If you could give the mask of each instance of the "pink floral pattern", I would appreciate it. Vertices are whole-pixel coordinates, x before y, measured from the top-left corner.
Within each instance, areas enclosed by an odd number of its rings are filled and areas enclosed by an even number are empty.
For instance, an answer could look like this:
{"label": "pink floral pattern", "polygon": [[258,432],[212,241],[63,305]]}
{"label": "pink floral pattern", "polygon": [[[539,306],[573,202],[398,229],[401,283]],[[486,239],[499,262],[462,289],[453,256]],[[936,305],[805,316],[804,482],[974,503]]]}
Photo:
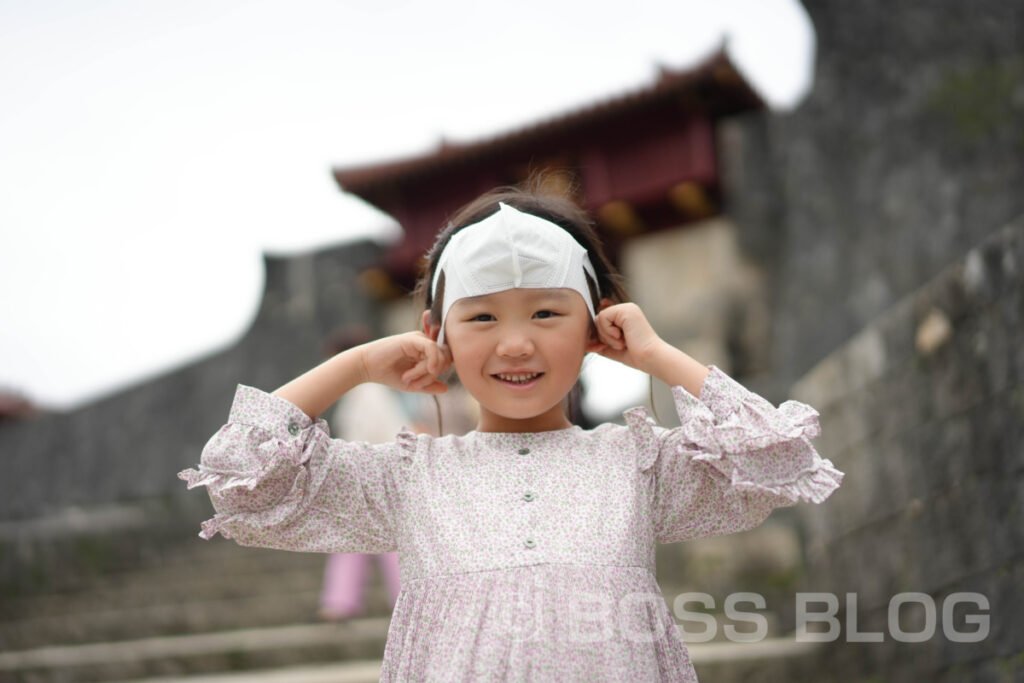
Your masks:
{"label": "pink floral pattern", "polygon": [[287,400],[240,384],[226,425],[207,442],[199,468],[179,474],[191,486],[207,486],[217,515],[203,525],[202,538],[219,533],[244,545],[301,551],[399,553],[402,589],[391,621],[381,680],[696,680],[689,658],[654,576],[654,544],[739,532],[760,524],[774,508],[802,500],[819,503],[839,486],[843,475],[809,443],[819,432],[816,411],[792,400],[776,408],[712,366],[699,400],[678,386],[672,390],[682,426],[669,430],[653,424],[642,407],[625,412],[626,425],[604,424],[590,431],[577,427],[541,433],[478,433],[437,438],[402,430],[393,443],[374,445],[332,439],[324,420],[312,420]]}

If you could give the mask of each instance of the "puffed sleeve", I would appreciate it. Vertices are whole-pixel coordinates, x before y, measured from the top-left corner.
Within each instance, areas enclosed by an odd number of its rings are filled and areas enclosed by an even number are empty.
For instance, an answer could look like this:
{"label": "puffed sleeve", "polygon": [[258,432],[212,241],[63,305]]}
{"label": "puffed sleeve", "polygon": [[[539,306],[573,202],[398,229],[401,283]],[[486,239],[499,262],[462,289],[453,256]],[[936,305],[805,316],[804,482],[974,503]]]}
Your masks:
{"label": "puffed sleeve", "polygon": [[395,549],[393,524],[397,499],[391,465],[399,448],[395,443],[378,445],[332,439],[325,420],[313,420],[287,400],[252,387],[238,385],[228,421],[205,445],[198,470],[187,470],[178,474],[190,487],[206,486],[217,515],[203,524],[200,536],[207,539],[218,533],[243,545],[316,552],[387,552]]}
{"label": "puffed sleeve", "polygon": [[705,381],[699,399],[677,385],[672,391],[681,426],[670,430],[652,425],[643,409],[629,410],[625,416],[637,447],[639,468],[654,481],[652,518],[657,541],[666,543],[737,532],[752,528],[763,522],[774,508],[791,505],[801,500],[820,504],[838,487],[844,475],[827,459],[822,459],[809,441],[820,433],[817,411],[805,404],[789,400],[777,407],[742,386],[713,365]]}

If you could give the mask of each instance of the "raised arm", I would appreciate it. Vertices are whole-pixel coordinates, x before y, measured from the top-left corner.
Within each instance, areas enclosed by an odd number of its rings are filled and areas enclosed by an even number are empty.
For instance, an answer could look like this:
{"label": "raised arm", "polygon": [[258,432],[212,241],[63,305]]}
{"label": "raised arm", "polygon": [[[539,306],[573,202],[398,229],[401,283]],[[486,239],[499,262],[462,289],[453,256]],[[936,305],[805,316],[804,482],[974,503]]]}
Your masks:
{"label": "raised arm", "polygon": [[705,381],[710,373],[710,369],[682,351],[661,340],[644,364],[644,371],[659,379],[670,387],[675,386],[681,386],[690,394],[699,398]]}
{"label": "raised arm", "polygon": [[632,303],[603,306],[595,322],[599,337],[599,347],[591,349],[605,356],[658,378],[669,386],[681,386],[694,397],[700,397],[704,381],[710,372],[708,368],[682,351],[662,340],[655,332],[638,306]]}
{"label": "raised arm", "polygon": [[289,401],[311,418],[315,419],[347,392],[359,384],[367,382],[376,382],[402,391],[436,394],[446,392],[447,386],[436,379],[450,365],[450,357],[432,340],[421,332],[412,332],[387,337],[343,351],[277,389],[273,394]]}
{"label": "raised arm", "polygon": [[801,403],[789,400],[777,408],[763,398],[751,392],[714,367],[708,368],[659,338],[635,303],[604,307],[596,320],[600,343],[596,351],[661,379],[671,387],[681,426],[670,430],[653,427],[647,420],[644,409],[629,410],[625,416],[638,446],[640,468],[654,478],[653,524],[656,539],[664,543],[740,531],[760,524],[774,508],[793,504],[800,500],[820,503],[838,487],[843,476],[828,460],[821,458],[810,442],[819,432],[817,411]]}
{"label": "raised arm", "polygon": [[394,548],[391,520],[398,499],[389,465],[397,451],[411,446],[401,433],[395,443],[376,445],[332,439],[326,421],[317,417],[346,392],[363,382],[377,382],[405,391],[440,393],[447,389],[437,378],[450,362],[434,341],[420,332],[384,338],[343,352],[269,394],[253,387],[239,386],[227,422],[205,445],[199,467],[178,474],[190,487],[207,486],[217,516],[203,524],[202,537],[209,538],[218,532],[245,545],[308,551],[351,552],[385,552]]}

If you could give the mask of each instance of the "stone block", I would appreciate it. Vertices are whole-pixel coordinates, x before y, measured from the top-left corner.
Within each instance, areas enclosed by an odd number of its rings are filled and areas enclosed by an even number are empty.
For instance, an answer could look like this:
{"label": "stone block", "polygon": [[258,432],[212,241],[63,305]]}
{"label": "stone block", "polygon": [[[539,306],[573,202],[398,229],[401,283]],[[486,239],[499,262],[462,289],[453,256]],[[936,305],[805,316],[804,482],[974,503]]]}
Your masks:
{"label": "stone block", "polygon": [[823,359],[794,384],[791,390],[791,396],[796,400],[807,403],[816,407],[821,411],[829,409],[846,394],[845,371],[840,353],[834,353]]}
{"label": "stone block", "polygon": [[1000,471],[1009,473],[1024,469],[1024,386],[1018,385],[1001,395],[995,398],[993,403],[1000,408],[986,415],[982,423],[986,440],[981,443],[992,444],[993,453],[997,453],[997,467]]}
{"label": "stone block", "polygon": [[970,349],[974,354],[972,358],[979,376],[989,394],[1000,394],[1015,381],[1012,364],[1012,348],[1021,343],[1021,334],[1024,330],[1013,328],[1012,321],[1005,315],[1008,309],[997,304],[978,312],[977,319],[977,327],[971,340]]}
{"label": "stone block", "polygon": [[891,438],[919,424],[926,419],[929,409],[927,398],[923,393],[918,374],[910,362],[905,363],[890,368],[887,376],[870,387],[862,407],[877,432]]}
{"label": "stone block", "polygon": [[1014,414],[1011,403],[1011,392],[1006,391],[1001,395],[991,396],[984,402],[965,413],[960,420],[950,421],[956,423],[967,422],[968,437],[959,454],[960,466],[951,471],[951,477],[964,475],[968,472],[978,472],[990,470],[1007,471],[1006,464],[1012,458],[1014,434],[1021,435],[1020,421],[1023,416]]}
{"label": "stone block", "polygon": [[933,429],[929,423],[915,425],[894,437],[904,458],[904,468],[906,475],[908,504],[915,500],[925,500],[930,494],[932,490],[928,487],[929,475],[927,470],[929,466],[928,452],[924,444],[926,436],[933,434]]}
{"label": "stone block", "polygon": [[[847,553],[856,558],[855,571],[846,585],[836,586],[842,592],[857,592],[861,607],[870,610],[887,604],[891,594],[898,592],[905,581],[905,574],[908,570],[906,558],[906,550],[909,538],[917,526],[902,516],[894,520],[868,525],[851,534],[846,542],[856,546]],[[865,550],[865,543],[870,547],[870,551]]]}
{"label": "stone block", "polygon": [[989,527],[983,531],[995,548],[995,563],[1000,565],[1014,560],[1019,554],[1020,548],[1024,548],[1024,497],[1020,494],[1024,489],[1024,471],[1019,470],[1011,474],[993,472],[992,476],[994,480],[992,501],[983,501],[985,512],[985,522]]}
{"label": "stone block", "polygon": [[849,341],[845,347],[847,388],[851,391],[861,389],[875,380],[883,378],[889,366],[883,334],[875,325],[869,325]]}
{"label": "stone block", "polygon": [[881,336],[885,351],[887,374],[892,372],[893,368],[901,365],[913,354],[916,330],[913,317],[913,302],[911,297],[904,297],[880,315],[874,323]]}
{"label": "stone block", "polygon": [[833,403],[822,416],[820,421],[822,432],[823,446],[833,452],[850,447],[855,447],[872,433],[876,429],[871,422],[872,416],[867,409],[871,400],[864,389],[846,395],[844,399]]}
{"label": "stone block", "polygon": [[961,413],[983,401],[988,391],[983,373],[979,369],[979,364],[976,359],[979,330],[976,319],[972,318],[958,329],[950,346],[926,362],[934,401],[935,417],[941,419]]}
{"label": "stone block", "polygon": [[929,310],[937,310],[946,315],[954,327],[958,326],[965,318],[970,316],[978,302],[972,298],[970,289],[971,285],[968,281],[971,276],[967,265],[963,260],[959,260],[942,271],[914,294],[914,308],[915,320],[919,324]]}
{"label": "stone block", "polygon": [[1024,583],[1024,562],[1018,557],[996,567],[986,576],[987,584],[980,592],[986,594],[991,604],[991,631],[986,643],[990,643],[990,650],[1005,662],[1009,662],[1016,658],[1018,669],[1024,671],[1024,662],[1020,661],[1021,646],[1020,625],[1020,616],[1024,611],[1024,591],[1019,590]]}
{"label": "stone block", "polygon": [[845,435],[839,425],[840,415],[840,408],[836,406],[821,409],[813,404],[809,404],[819,411],[819,418],[820,434],[812,442],[817,451],[824,457],[835,459],[845,448],[844,441]]}
{"label": "stone block", "polygon": [[902,451],[901,442],[897,439],[878,440],[873,455],[875,462],[874,476],[871,488],[873,493],[869,501],[869,506],[863,513],[866,519],[884,519],[905,509],[910,500],[912,469],[908,468],[908,456]]}
{"label": "stone block", "polygon": [[872,458],[872,453],[865,444],[846,451],[841,459],[841,469],[845,474],[843,483],[828,500],[827,507],[823,507],[815,511],[830,520],[828,532],[834,537],[858,528],[867,522],[862,514],[870,505],[874,480],[873,472],[875,464]]}
{"label": "stone block", "polygon": [[929,423],[919,432],[921,440],[918,456],[921,462],[920,473],[928,495],[947,489],[952,483],[963,480],[965,476],[975,469],[972,465],[972,422],[969,414],[959,414],[944,420]]}

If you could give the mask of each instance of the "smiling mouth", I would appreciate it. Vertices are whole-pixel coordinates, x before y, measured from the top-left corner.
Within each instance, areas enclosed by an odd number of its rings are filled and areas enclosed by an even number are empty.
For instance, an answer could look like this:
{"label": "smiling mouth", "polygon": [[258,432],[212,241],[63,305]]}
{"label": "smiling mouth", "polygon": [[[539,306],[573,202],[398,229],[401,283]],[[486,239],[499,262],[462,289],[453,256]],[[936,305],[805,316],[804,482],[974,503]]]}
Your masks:
{"label": "smiling mouth", "polygon": [[499,373],[492,375],[494,377],[504,382],[515,384],[527,384],[542,376],[544,373],[515,373],[513,374]]}

